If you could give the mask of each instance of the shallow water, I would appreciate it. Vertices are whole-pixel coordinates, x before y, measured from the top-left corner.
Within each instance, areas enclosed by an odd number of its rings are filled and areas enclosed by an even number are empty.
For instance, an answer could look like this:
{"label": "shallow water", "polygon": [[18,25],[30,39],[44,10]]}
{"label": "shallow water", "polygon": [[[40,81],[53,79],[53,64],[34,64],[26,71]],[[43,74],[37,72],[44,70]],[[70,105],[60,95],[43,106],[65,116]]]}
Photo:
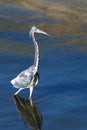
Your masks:
{"label": "shallow water", "polygon": [[[69,4],[69,9],[67,6],[66,1],[62,1],[61,8],[59,14],[55,12],[57,12],[57,8],[53,9],[53,12],[50,11],[50,8],[46,8],[48,6],[44,6],[45,8],[42,8],[40,4],[41,3],[37,2],[41,8],[38,8],[31,4],[32,6],[19,4],[10,3],[10,4],[0,2],[0,64],[0,108],[0,130],[27,130],[32,128],[30,127],[35,127],[35,130],[39,127],[41,127],[41,130],[49,130],[47,129],[54,130],[52,129],[59,130],[87,130],[87,43],[86,28],[87,26],[85,12],[86,14],[86,8],[81,10],[81,6],[77,0],[78,10],[73,4],[73,8]],[[29,66],[33,64],[34,56],[34,47],[31,39],[28,34],[29,30],[33,25],[37,26],[41,29],[53,35],[53,37],[48,37],[40,34],[36,34],[35,36],[40,48],[40,58],[39,71],[40,79],[39,83],[34,90],[32,100],[32,104],[27,98],[29,95],[29,90],[27,89],[20,92],[18,97],[13,97],[13,93],[17,91],[10,83],[10,80],[16,76],[20,72],[25,69]],[[62,8],[63,6],[66,12],[63,12]],[[80,13],[81,16],[77,15]],[[52,2],[50,0],[50,5]],[[55,4],[60,4],[59,2]],[[73,11],[74,7],[74,13]]]}

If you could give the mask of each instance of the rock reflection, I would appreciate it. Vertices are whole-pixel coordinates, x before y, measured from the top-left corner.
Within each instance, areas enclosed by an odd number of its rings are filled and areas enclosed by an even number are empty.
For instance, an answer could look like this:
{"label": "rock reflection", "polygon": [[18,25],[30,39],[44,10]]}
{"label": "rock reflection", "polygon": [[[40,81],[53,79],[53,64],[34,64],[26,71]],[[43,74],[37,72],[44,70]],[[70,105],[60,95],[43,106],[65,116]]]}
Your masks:
{"label": "rock reflection", "polygon": [[19,115],[23,121],[26,125],[28,127],[32,130],[41,130],[42,121],[42,117],[36,106],[34,104],[32,100],[33,99],[26,99],[26,100],[22,98],[17,95],[13,96],[13,99],[16,105],[17,113],[18,111]]}

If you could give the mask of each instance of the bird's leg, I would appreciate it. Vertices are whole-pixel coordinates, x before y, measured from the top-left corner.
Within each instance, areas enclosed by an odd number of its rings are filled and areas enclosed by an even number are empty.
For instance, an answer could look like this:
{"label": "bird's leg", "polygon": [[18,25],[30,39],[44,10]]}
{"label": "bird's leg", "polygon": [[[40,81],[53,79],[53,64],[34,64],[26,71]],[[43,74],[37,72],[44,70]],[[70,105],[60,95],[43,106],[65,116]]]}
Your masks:
{"label": "bird's leg", "polygon": [[23,88],[21,88],[13,95],[17,95]]}
{"label": "bird's leg", "polygon": [[30,97],[29,102],[30,100],[30,105],[33,107],[32,97],[31,99]]}
{"label": "bird's leg", "polygon": [[30,87],[30,98],[29,96],[30,100],[32,95],[33,89],[33,87]]}

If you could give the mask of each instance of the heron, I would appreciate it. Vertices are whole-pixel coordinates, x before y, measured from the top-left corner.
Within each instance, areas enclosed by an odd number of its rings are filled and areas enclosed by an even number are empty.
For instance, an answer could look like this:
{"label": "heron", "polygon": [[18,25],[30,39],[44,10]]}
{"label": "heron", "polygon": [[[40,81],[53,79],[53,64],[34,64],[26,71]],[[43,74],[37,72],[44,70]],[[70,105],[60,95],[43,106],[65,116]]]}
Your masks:
{"label": "heron", "polygon": [[33,65],[26,69],[20,73],[15,78],[10,81],[13,86],[14,87],[18,89],[18,91],[13,94],[16,95],[22,90],[28,88],[30,89],[30,93],[29,97],[31,98],[32,97],[32,93],[34,88],[38,83],[39,77],[38,71],[39,61],[39,47],[37,42],[35,38],[35,34],[34,36],[35,33],[40,33],[45,35],[50,36],[49,34],[39,29],[35,26],[33,26],[30,31],[29,34],[33,41],[35,49],[35,56]]}

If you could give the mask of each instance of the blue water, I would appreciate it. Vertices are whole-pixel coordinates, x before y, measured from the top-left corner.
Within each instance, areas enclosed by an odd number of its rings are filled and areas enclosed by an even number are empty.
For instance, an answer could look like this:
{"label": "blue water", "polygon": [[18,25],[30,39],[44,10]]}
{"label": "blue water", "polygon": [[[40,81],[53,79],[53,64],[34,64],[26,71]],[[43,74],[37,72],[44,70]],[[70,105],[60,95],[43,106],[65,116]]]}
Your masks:
{"label": "blue water", "polygon": [[[35,88],[33,93],[32,102],[36,106],[32,108],[29,104],[29,101],[26,101],[29,95],[29,89],[24,90],[19,93],[19,97],[17,97],[19,100],[13,98],[13,94],[18,90],[14,88],[10,85],[10,80],[23,70],[27,68],[33,64],[34,56],[34,47],[31,39],[28,35],[29,28],[33,25],[39,25],[40,20],[42,22],[39,27],[41,30],[41,26],[45,32],[50,29],[48,27],[46,31],[46,26],[53,23],[57,28],[56,24],[60,24],[60,26],[64,26],[65,21],[59,19],[55,21],[54,16],[50,22],[50,17],[45,19],[45,23],[43,27],[44,19],[43,15],[38,21],[33,22],[33,18],[27,18],[23,23],[22,18],[27,16],[23,16],[23,11],[27,12],[26,15],[30,15],[31,13],[28,14],[28,9],[20,8],[17,11],[15,7],[4,5],[0,10],[2,10],[1,15],[2,13],[1,24],[2,26],[0,32],[0,46],[1,44],[0,51],[0,130],[26,130],[31,129],[29,125],[31,121],[31,112],[35,117],[35,110],[37,110],[39,115],[39,119],[37,121],[39,125],[40,122],[41,130],[49,130],[47,129],[54,130],[87,130],[87,51],[86,46],[87,48],[86,39],[87,39],[86,32],[84,34],[84,27],[82,26],[78,29],[74,30],[74,36],[72,33],[71,35],[67,34],[59,36],[59,31],[57,36],[56,30],[52,28],[53,32],[51,32],[55,37],[47,37],[41,34],[35,35],[39,45],[40,49],[40,56],[39,73],[40,77],[39,84]],[[21,13],[21,17],[18,23],[15,22],[15,16],[18,17]],[[9,10],[16,10],[15,15],[10,12]],[[14,18],[14,19],[7,18],[6,16],[7,14],[10,18],[11,14]],[[32,12],[34,13],[34,18],[38,18],[37,13]],[[77,34],[77,30],[81,29],[80,30],[81,35]],[[4,13],[4,8],[6,9]],[[56,33],[56,38],[55,36]],[[28,23],[29,20],[29,24]]]}

